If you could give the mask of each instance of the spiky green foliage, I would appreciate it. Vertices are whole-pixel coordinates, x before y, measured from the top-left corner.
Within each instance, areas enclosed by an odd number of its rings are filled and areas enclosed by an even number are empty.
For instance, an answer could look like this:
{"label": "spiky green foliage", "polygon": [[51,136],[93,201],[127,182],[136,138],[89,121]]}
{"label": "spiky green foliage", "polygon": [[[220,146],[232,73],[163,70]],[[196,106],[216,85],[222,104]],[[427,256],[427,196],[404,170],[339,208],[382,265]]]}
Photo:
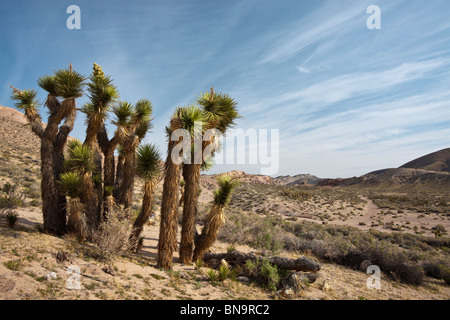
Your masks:
{"label": "spiky green foliage", "polygon": [[88,95],[90,102],[83,107],[82,111],[88,116],[87,120],[88,122],[104,121],[112,103],[118,99],[119,95],[117,88],[113,85],[113,81],[111,77],[105,75],[102,69],[98,64],[94,64],[93,72],[89,79],[90,81],[87,86]]}
{"label": "spiky green foliage", "polygon": [[45,75],[38,79],[38,85],[43,89],[48,92],[48,94],[55,96],[58,96],[58,90],[57,79],[55,75]]}
{"label": "spiky green foliage", "polygon": [[141,142],[145,137],[146,135],[152,127],[152,126],[151,122],[147,121],[142,121],[136,129],[135,134],[139,139]]}
{"label": "spiky green foliage", "polygon": [[[203,130],[203,122],[205,121],[205,117],[202,109],[193,105],[183,107],[178,107],[174,115],[179,124],[179,127],[175,129],[183,129],[188,130],[192,137],[202,134]],[[195,123],[201,123],[201,125],[196,126]]]}
{"label": "spiky green foliage", "polygon": [[232,194],[233,190],[238,184],[239,183],[237,179],[230,176],[226,174],[222,174],[217,177],[218,189],[214,191],[213,195],[214,197],[214,204],[219,206],[223,208],[224,207],[228,205],[231,199]]}
{"label": "spiky green foliage", "polygon": [[79,140],[75,139],[70,139],[72,140],[69,140],[67,144],[67,148],[69,151],[78,146],[81,146],[82,144]]}
{"label": "spiky green foliage", "polygon": [[56,88],[57,96],[60,96],[64,98],[80,98],[83,94],[83,88],[86,77],[75,71],[70,68],[66,69],[60,69],[55,72],[56,84]]}
{"label": "spiky green foliage", "polygon": [[74,171],[80,174],[91,173],[95,172],[96,168],[95,160],[92,152],[89,147],[84,145],[80,145],[75,143],[70,147],[69,145],[68,153],[69,155],[66,161],[66,168],[70,171]]}
{"label": "spiky green foliage", "polygon": [[81,191],[82,183],[81,177],[80,177],[78,173],[74,172],[61,173],[59,182],[61,186],[62,186],[64,191],[69,197],[74,199],[75,198],[79,197]]}
{"label": "spiky green foliage", "polygon": [[210,170],[214,165],[214,158],[212,156],[208,156],[204,161],[201,166],[200,168],[202,172],[206,172]]}
{"label": "spiky green foliage", "polygon": [[139,147],[137,154],[137,160],[136,173],[146,180],[152,180],[157,178],[160,173],[161,169],[161,156],[160,152],[156,146],[151,144],[147,144]]}
{"label": "spiky green foliage", "polygon": [[138,125],[142,123],[143,122],[148,122],[151,120],[151,116],[153,111],[153,107],[151,101],[147,99],[141,99],[136,103],[135,108],[135,110],[132,118],[132,122],[136,125]]}
{"label": "spiky green foliage", "polygon": [[22,91],[16,90],[18,91],[14,91],[11,97],[12,100],[17,101],[15,104],[15,107],[23,111],[27,114],[28,117],[32,117],[38,115],[37,107],[38,105],[38,101],[36,100],[37,92],[34,90],[20,90]]}
{"label": "spiky green foliage", "polygon": [[235,125],[235,121],[241,117],[237,109],[237,102],[228,94],[220,93],[208,92],[201,94],[197,101],[198,104],[203,107],[203,109],[206,118],[210,124],[212,128],[216,128],[218,130],[223,134],[231,127]]}
{"label": "spiky green foliage", "polygon": [[106,195],[108,196],[112,196],[113,195],[114,187],[112,186],[105,186],[104,190]]}
{"label": "spiky green foliage", "polygon": [[117,127],[123,127],[127,126],[133,114],[133,106],[129,103],[125,101],[121,101],[116,105],[114,106],[113,111],[114,114],[116,118],[113,122]]}

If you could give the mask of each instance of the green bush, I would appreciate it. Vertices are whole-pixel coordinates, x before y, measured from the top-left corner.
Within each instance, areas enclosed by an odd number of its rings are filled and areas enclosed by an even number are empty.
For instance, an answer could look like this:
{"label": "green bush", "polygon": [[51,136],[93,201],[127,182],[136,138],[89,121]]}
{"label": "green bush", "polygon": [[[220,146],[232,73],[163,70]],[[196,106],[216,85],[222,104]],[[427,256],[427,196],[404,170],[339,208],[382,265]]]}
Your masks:
{"label": "green bush", "polygon": [[6,213],[5,217],[8,224],[10,228],[14,228],[15,225],[19,217],[19,214],[15,211],[10,210]]}

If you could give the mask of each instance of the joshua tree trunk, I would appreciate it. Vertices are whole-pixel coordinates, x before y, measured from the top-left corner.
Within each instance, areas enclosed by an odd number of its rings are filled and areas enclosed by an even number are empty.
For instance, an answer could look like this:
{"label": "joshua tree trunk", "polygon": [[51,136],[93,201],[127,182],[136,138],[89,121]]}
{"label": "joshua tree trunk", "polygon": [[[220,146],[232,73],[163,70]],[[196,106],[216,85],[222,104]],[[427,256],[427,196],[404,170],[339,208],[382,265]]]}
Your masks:
{"label": "joshua tree trunk", "polygon": [[194,245],[195,227],[195,221],[197,210],[197,202],[198,198],[197,196],[200,180],[200,169],[201,165],[197,164],[183,164],[183,177],[185,182],[184,191],[182,225],[180,248],[180,259],[182,264],[188,264],[192,262],[193,249]]}
{"label": "joshua tree trunk", "polygon": [[177,241],[176,237],[177,231],[177,221],[180,174],[180,165],[173,163],[171,158],[172,150],[175,145],[175,142],[169,141],[167,159],[165,165],[165,174],[162,199],[160,229],[158,247],[157,267],[169,270],[172,268],[173,253],[177,248]]}
{"label": "joshua tree trunk", "polygon": [[123,205],[125,209],[132,207],[132,204],[134,187],[136,159],[136,148],[138,143],[138,139],[136,136],[134,141],[131,148],[124,150],[124,161],[122,169],[122,183],[119,187],[116,200],[118,204]]}
{"label": "joshua tree trunk", "polygon": [[120,172],[119,171],[119,165],[118,168],[117,181],[114,195],[117,203],[124,206],[125,209],[132,207],[133,196],[135,176],[136,160],[136,150],[140,142],[139,137],[134,134],[127,138],[123,146],[123,163],[121,163],[119,158]]}
{"label": "joshua tree trunk", "polygon": [[[191,263],[193,254],[195,231],[195,221],[197,213],[198,197],[198,193],[200,185],[201,164],[193,163],[183,165],[183,176],[185,183],[184,190],[182,227],[180,249],[180,259],[182,263],[187,264]],[[202,142],[202,162],[205,161],[203,153],[213,142],[212,140]]]}
{"label": "joshua tree trunk", "polygon": [[214,205],[207,217],[205,226],[203,227],[201,235],[196,238],[195,245],[194,255],[193,259],[195,261],[203,259],[204,254],[214,243],[217,237],[220,227],[224,221],[223,212],[223,208],[217,205]]}
{"label": "joshua tree trunk", "polygon": [[90,236],[93,231],[97,230],[98,225],[99,221],[97,213],[97,196],[91,173],[86,173],[82,175],[82,191],[80,195],[80,199],[84,206],[85,210],[86,218],[86,222],[88,230],[88,236]]}
{"label": "joshua tree trunk", "polygon": [[78,198],[74,198],[69,200],[67,207],[68,214],[67,231],[74,234],[80,241],[84,241],[86,238],[86,224],[85,217],[83,213],[83,206]]}
{"label": "joshua tree trunk", "polygon": [[144,195],[142,207],[139,215],[135,221],[133,225],[132,231],[130,237],[130,242],[132,250],[136,251],[137,249],[139,239],[142,232],[144,228],[145,223],[149,220],[154,200],[154,191],[155,183],[151,181],[145,181],[144,190]]}
{"label": "joshua tree trunk", "polygon": [[57,181],[57,176],[55,170],[55,157],[53,145],[53,142],[46,138],[41,140],[41,174],[42,178],[41,185],[41,192],[43,203],[42,207],[43,213],[44,231],[51,234],[60,235],[65,234],[66,218],[66,209],[62,199],[59,185]]}
{"label": "joshua tree trunk", "polygon": [[114,197],[116,201],[119,199],[120,195],[120,191],[122,188],[124,177],[124,170],[125,160],[123,156],[124,155],[120,155],[119,154],[117,163],[116,176],[114,186]]}
{"label": "joshua tree trunk", "polygon": [[[42,208],[43,212],[44,227],[44,231],[51,234],[60,235],[64,234],[66,230],[66,198],[62,194],[58,179],[63,170],[64,156],[63,152],[67,139],[68,135],[73,128],[76,115],[76,108],[75,99],[71,98],[64,100],[62,107],[56,97],[49,95],[47,99],[46,104],[51,112],[46,128],[36,114],[26,114],[33,131],[41,140],[41,174],[42,178],[41,185],[41,193],[43,204]],[[60,129],[58,127],[60,123],[66,116],[66,120]]]}
{"label": "joshua tree trunk", "polygon": [[[107,198],[111,195],[107,191],[107,189],[115,187],[115,165],[115,157],[114,153],[119,142],[119,138],[115,135],[110,141],[107,135],[106,127],[103,125],[100,129],[97,134],[97,139],[104,156],[103,169],[104,192],[103,193],[103,200],[104,204],[109,203]],[[108,205],[104,205],[103,217],[105,219],[111,207]]]}

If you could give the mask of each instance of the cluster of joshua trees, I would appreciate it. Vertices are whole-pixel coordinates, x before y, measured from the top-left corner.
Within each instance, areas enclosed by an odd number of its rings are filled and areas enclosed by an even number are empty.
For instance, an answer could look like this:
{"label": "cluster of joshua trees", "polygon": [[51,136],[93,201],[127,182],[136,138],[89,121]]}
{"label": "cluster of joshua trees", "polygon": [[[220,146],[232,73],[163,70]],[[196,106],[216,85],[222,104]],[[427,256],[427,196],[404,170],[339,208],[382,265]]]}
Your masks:
{"label": "cluster of joshua trees", "polygon": [[[223,208],[228,204],[237,181],[225,174],[217,177],[219,187],[214,193],[214,200],[201,233],[196,232],[195,222],[197,213],[201,171],[211,167],[211,159],[218,145],[217,134],[205,139],[204,133],[212,129],[223,136],[239,117],[236,101],[227,94],[212,92],[201,93],[195,105],[176,108],[166,129],[168,144],[166,162],[162,164],[160,151],[152,144],[140,144],[151,127],[152,103],[146,99],[139,100],[133,105],[124,101],[119,101],[119,93],[111,77],[104,74],[101,66],[94,64],[92,75],[86,77],[73,70],[72,65],[39,79],[37,85],[48,93],[44,106],[48,107],[49,116],[46,125],[42,122],[38,109],[37,94],[36,90],[20,90],[13,87],[12,99],[16,101],[16,108],[23,110],[33,131],[41,139],[41,188],[44,232],[60,236],[67,233],[75,234],[80,241],[89,241],[93,233],[100,228],[111,212],[117,208],[131,210],[135,175],[139,175],[144,181],[142,204],[138,215],[133,224],[129,237],[130,247],[136,252],[145,223],[151,216],[157,182],[164,178],[161,206],[157,266],[166,269],[171,269],[174,252],[178,249],[177,236],[179,207],[182,207],[181,239],[179,249],[180,261],[186,265],[201,258],[215,240],[220,226],[224,220]],[[86,136],[83,142],[68,137],[73,128],[78,110],[84,113],[86,118]],[[190,156],[201,154],[199,161],[183,161],[187,155],[176,147],[181,142],[186,146],[186,135],[178,137],[175,133],[181,128],[189,134],[188,149]],[[106,125],[111,114],[115,130],[112,137],[108,136]],[[87,92],[88,102],[78,109],[75,101]],[[211,156],[203,155],[208,148]],[[180,194],[180,185],[183,185],[183,195]],[[200,138],[201,144],[195,143]]]}

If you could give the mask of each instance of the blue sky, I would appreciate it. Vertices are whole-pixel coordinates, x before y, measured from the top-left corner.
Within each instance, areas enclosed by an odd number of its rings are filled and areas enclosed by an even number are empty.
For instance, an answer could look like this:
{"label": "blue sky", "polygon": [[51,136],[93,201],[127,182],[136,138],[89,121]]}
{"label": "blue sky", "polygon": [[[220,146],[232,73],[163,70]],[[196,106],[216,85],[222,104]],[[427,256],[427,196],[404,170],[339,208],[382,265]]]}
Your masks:
{"label": "blue sky", "polygon": [[[154,127],[146,141],[156,143],[165,151],[164,127],[175,107],[192,103],[200,92],[205,92],[213,85],[217,90],[231,94],[238,102],[243,119],[238,121],[238,129],[280,129],[278,175],[308,173],[324,177],[344,177],[357,176],[376,169],[399,166],[419,156],[449,147],[450,117],[450,2],[445,0],[388,1],[306,0],[176,1],[120,1],[116,0],[100,1],[34,1],[0,1],[0,105],[11,106],[9,84],[22,88],[37,88],[36,81],[39,77],[72,63],[77,71],[89,75],[94,62],[102,65],[105,72],[114,78],[122,99],[133,103],[142,98],[149,98],[154,104]],[[73,3],[81,8],[81,30],[68,30],[66,8]],[[369,30],[365,23],[370,15],[366,11],[371,4],[381,7],[381,30]],[[259,166],[218,166],[212,172],[239,169],[259,174]],[[84,136],[84,118],[80,112],[72,136],[82,140]],[[45,101],[45,93],[38,89],[40,102]],[[83,98],[77,102],[81,105],[87,100]]]}

